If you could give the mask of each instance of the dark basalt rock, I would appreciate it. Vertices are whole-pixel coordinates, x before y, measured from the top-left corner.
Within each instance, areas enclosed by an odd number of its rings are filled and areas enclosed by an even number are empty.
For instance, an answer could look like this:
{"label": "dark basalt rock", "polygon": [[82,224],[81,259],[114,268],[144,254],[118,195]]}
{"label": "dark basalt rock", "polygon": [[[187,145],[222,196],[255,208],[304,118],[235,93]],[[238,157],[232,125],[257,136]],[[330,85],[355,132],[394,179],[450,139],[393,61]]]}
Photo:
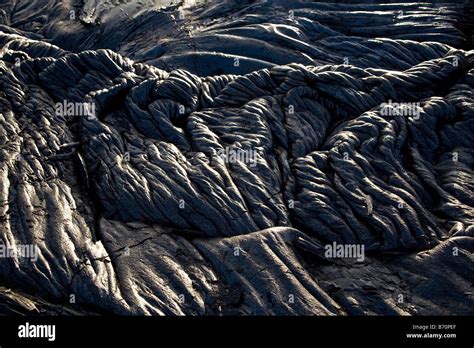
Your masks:
{"label": "dark basalt rock", "polygon": [[[472,48],[472,8],[464,3],[356,4],[290,2],[213,2],[208,5],[155,7],[138,2],[116,5],[109,1],[85,1],[82,7],[48,0],[0,2],[0,239],[5,248],[33,244],[39,252],[35,261],[16,255],[0,259],[0,313],[38,313],[75,315],[108,313],[144,315],[267,314],[335,315],[386,314],[473,314],[474,187],[473,180],[474,52]],[[365,260],[327,259],[324,246],[332,243],[364,245]],[[387,114],[387,103],[411,103],[413,115]],[[79,114],[57,113],[58,105],[80,107]]]}

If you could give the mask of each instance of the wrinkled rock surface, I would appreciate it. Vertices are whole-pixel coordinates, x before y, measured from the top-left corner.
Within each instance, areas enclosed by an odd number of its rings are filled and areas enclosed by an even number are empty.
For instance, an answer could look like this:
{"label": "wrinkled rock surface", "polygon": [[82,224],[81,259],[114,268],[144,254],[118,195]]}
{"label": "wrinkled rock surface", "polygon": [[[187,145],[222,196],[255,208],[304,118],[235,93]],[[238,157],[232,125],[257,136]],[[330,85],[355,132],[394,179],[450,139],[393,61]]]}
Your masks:
{"label": "wrinkled rock surface", "polygon": [[[163,6],[156,1],[98,1],[0,0],[0,239],[4,246],[35,245],[39,250],[37,262],[18,256],[0,259],[0,313],[181,315],[233,314],[264,315],[398,315],[473,314],[474,195],[473,167],[474,94],[473,7],[464,2],[359,4],[268,1],[227,1]],[[364,245],[366,253],[364,261],[324,258],[324,245],[332,243]],[[57,103],[94,104],[95,114],[70,116],[57,114]],[[383,105],[390,102],[419,104],[418,115],[387,115]],[[250,160],[229,160],[220,155],[227,150],[255,156]]]}

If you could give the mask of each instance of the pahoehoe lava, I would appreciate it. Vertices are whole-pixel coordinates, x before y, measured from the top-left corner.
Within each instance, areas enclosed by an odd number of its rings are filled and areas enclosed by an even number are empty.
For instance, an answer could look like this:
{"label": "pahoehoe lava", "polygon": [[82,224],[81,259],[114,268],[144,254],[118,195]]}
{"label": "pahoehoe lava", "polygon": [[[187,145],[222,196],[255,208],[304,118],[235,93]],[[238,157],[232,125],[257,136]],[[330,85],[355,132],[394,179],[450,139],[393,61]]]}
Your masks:
{"label": "pahoehoe lava", "polygon": [[[213,1],[161,6],[160,1],[104,1],[0,0],[0,242],[4,249],[33,244],[38,252],[36,262],[17,254],[0,258],[0,313],[182,315],[227,314],[361,315],[474,314],[473,282],[474,219],[473,172],[474,89],[473,8],[467,1],[356,3],[289,1]],[[366,253],[364,260],[325,257],[325,245],[364,245]],[[59,105],[94,105],[94,113],[73,116],[56,112]],[[387,114],[387,106],[395,103],[413,106],[414,114]],[[238,154],[252,155],[251,161]]]}

